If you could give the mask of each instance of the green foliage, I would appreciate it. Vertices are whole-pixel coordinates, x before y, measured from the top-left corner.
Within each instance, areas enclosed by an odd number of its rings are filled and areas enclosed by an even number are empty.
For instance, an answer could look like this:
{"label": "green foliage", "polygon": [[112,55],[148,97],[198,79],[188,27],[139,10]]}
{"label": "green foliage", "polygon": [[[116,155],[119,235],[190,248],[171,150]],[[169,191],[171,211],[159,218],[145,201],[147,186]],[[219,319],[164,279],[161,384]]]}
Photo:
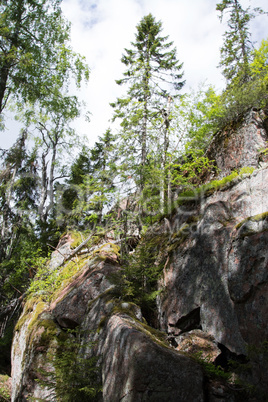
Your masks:
{"label": "green foliage", "polygon": [[0,402],[6,402],[11,400],[11,393],[10,388],[7,383],[9,380],[10,382],[10,377],[9,377],[6,375],[0,375]]}
{"label": "green foliage", "polygon": [[[168,148],[169,107],[172,97],[178,96],[178,92],[184,84],[181,70],[182,66],[176,58],[176,49],[171,47],[173,43],[167,41],[168,37],[159,36],[162,30],[162,23],[158,21],[150,14],[143,18],[137,26],[136,41],[132,43],[132,49],[126,49],[121,61],[127,68],[122,79],[117,81],[118,85],[128,84],[127,95],[123,98],[118,98],[116,102],[111,104],[114,109],[114,120],[118,118],[121,120],[121,129],[118,139],[123,177],[131,176],[138,188],[143,189],[145,181],[145,171],[151,153],[162,152],[164,155]],[[173,91],[172,95],[169,91]]]}
{"label": "green foliage", "polygon": [[[58,338],[56,350],[52,350],[48,351],[48,362],[52,364],[54,370],[48,372],[40,370],[43,379],[37,381],[47,388],[56,392],[57,401],[65,402],[86,401],[96,401],[100,400],[101,390],[100,367],[98,364],[98,358],[94,356],[86,356],[80,348],[79,338],[81,334],[77,330],[69,331],[64,337]],[[93,344],[87,344],[87,350],[93,347]]]}
{"label": "green foliage", "polygon": [[0,197],[1,213],[0,217],[1,227],[1,234],[0,257],[1,276],[0,281],[1,291],[0,302],[7,303],[10,298],[17,297],[25,291],[31,279],[35,273],[35,260],[46,255],[47,255],[47,246],[42,244],[37,233],[34,221],[37,197],[37,183],[36,179],[32,173],[32,164],[34,157],[34,153],[27,153],[26,140],[27,135],[24,131],[18,140],[8,151],[4,153],[2,163],[0,175]]}
{"label": "green foliage", "polygon": [[186,154],[185,160],[181,163],[176,163],[172,164],[172,184],[176,186],[180,186],[184,187],[191,186],[197,186],[202,184],[202,182],[210,176],[213,171],[214,173],[216,169],[213,161],[202,155],[202,151],[198,153],[191,151]]}
{"label": "green foliage", "polygon": [[152,311],[154,309],[156,296],[160,293],[157,289],[157,282],[162,274],[164,265],[167,259],[166,250],[168,239],[168,235],[162,234],[157,235],[155,234],[146,234],[137,247],[134,254],[128,256],[123,267],[123,276],[120,272],[119,285],[120,292],[124,300],[131,301],[140,306],[146,317],[148,315],[148,311]]}
{"label": "green foliage", "polygon": [[227,372],[222,369],[222,367],[214,365],[215,364],[211,363],[210,358],[209,356],[206,357],[202,356],[202,351],[201,351],[192,355],[192,356],[198,363],[202,365],[206,374],[209,378],[217,379],[221,379],[226,381],[230,381],[232,373],[228,371]]}
{"label": "green foliage", "polygon": [[222,21],[224,13],[229,13],[228,28],[224,35],[224,43],[221,49],[221,59],[220,66],[223,67],[223,74],[229,83],[239,76],[239,83],[247,82],[250,75],[249,68],[251,57],[252,44],[250,40],[249,24],[252,19],[264,12],[259,8],[255,8],[251,11],[250,7],[244,10],[238,0],[223,0],[215,6],[220,13],[220,20]]}
{"label": "green foliage", "polygon": [[219,103],[221,111],[216,120],[219,130],[231,123],[238,123],[248,110],[252,108],[261,109],[265,109],[268,103],[268,68],[267,64],[268,46],[267,40],[263,40],[259,48],[250,53],[249,61],[247,67],[247,80],[244,79],[244,69],[239,69],[230,82],[226,90],[221,94]]}
{"label": "green foliage", "polygon": [[254,49],[253,54],[253,60],[250,66],[251,71],[251,75],[252,77],[262,81],[264,88],[268,86],[268,67],[267,63],[268,55],[268,40],[263,39],[259,48],[258,49]]}
{"label": "green foliage", "polygon": [[[8,0],[0,3],[0,27],[1,39],[0,62],[0,115],[6,106],[9,96],[13,101],[12,106],[20,115],[19,117],[25,126],[17,142],[7,151],[3,151],[0,178],[1,233],[0,260],[3,275],[0,279],[0,287],[3,285],[4,297],[12,297],[25,291],[30,279],[34,276],[35,261],[47,254],[48,244],[56,245],[59,227],[55,221],[55,194],[58,180],[67,174],[67,154],[73,152],[78,141],[74,131],[70,126],[70,122],[80,114],[80,103],[76,96],[70,96],[68,86],[71,78],[79,88],[82,80],[88,80],[89,70],[84,58],[72,51],[69,45],[70,26],[63,18],[59,0]],[[32,130],[34,134],[34,141],[27,141]]]}
{"label": "green foliage", "polygon": [[115,138],[111,131],[107,130],[102,138],[101,136],[92,149],[88,149],[84,147],[71,167],[71,175],[62,190],[61,200],[62,214],[62,218],[68,221],[68,227],[74,226],[82,228],[92,228],[102,223],[104,212],[114,203],[116,187],[115,189],[114,181],[117,174],[117,169],[116,162],[118,157],[116,152],[115,143]]}
{"label": "green foliage", "polygon": [[4,261],[0,264],[2,276],[5,280],[2,286],[2,295],[9,299],[10,298],[21,295],[26,291],[38,268],[43,262],[47,260],[41,248],[38,248],[38,243],[32,243],[27,232],[24,237],[21,236],[16,246],[16,253],[13,253],[10,259]]}
{"label": "green foliage", "polygon": [[180,98],[176,105],[176,110],[174,118],[178,120],[179,126],[175,129],[179,131],[180,141],[185,148],[185,153],[194,152],[196,156],[200,156],[201,151],[206,149],[210,142],[214,134],[218,131],[219,127],[218,122],[223,113],[223,107],[220,95],[216,94],[215,90],[212,86],[208,86],[203,83],[197,91],[191,91],[191,93],[185,94]]}
{"label": "green foliage", "polygon": [[261,109],[266,107],[268,99],[268,95],[267,88],[264,84],[263,81],[256,76],[247,82],[240,85],[238,81],[234,81],[232,85],[221,95],[222,113],[218,120],[218,125],[219,129],[222,129],[236,123],[240,122],[248,111],[253,108],[257,109]]}
{"label": "green foliage", "polygon": [[[41,99],[46,99],[55,86],[61,85],[72,73],[75,77],[79,86],[81,81],[84,67],[82,58],[74,53],[68,46],[70,27],[63,17],[59,0],[36,0],[16,1],[9,0],[1,2],[0,9],[1,13],[0,24],[1,41],[0,74],[1,81],[0,100],[0,114],[6,105],[10,94],[23,103],[27,101],[34,102]],[[89,70],[84,70],[87,77]],[[58,70],[55,76],[55,66]]]}

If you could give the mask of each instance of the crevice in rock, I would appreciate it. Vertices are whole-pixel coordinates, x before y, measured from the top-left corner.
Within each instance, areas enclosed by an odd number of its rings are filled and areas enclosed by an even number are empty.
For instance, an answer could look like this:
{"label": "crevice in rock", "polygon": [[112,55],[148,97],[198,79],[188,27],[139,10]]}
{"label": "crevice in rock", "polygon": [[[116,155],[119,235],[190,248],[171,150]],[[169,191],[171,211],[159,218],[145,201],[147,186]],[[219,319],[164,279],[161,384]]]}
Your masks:
{"label": "crevice in rock", "polygon": [[142,315],[146,321],[148,325],[155,329],[159,329],[160,327],[158,315],[156,306],[153,306],[141,305],[141,311]]}
{"label": "crevice in rock", "polygon": [[200,313],[200,307],[198,307],[186,315],[180,318],[174,326],[182,331],[179,333],[182,333],[190,331],[194,329],[200,329],[202,330],[201,324]]}
{"label": "crevice in rock", "polygon": [[209,402],[211,401],[209,393],[209,381],[207,377],[205,376],[204,375],[203,382],[203,402]]}
{"label": "crevice in rock", "polygon": [[268,136],[268,117],[264,119],[263,123],[263,127],[266,133],[267,138]]}
{"label": "crevice in rock", "polygon": [[231,368],[233,368],[234,363],[243,365],[244,364],[248,363],[249,359],[248,361],[248,357],[242,354],[239,355],[235,353],[230,351],[226,346],[218,342],[218,346],[221,351],[221,352],[216,358],[214,361],[215,366],[219,366],[223,368],[226,371]]}
{"label": "crevice in rock", "polygon": [[178,346],[178,344],[176,340],[175,336],[172,335],[167,337],[167,341],[168,341],[171,347],[177,348]]}
{"label": "crevice in rock", "polygon": [[140,237],[138,236],[133,236],[135,235],[128,237],[126,240],[126,244],[128,248],[129,252],[133,252],[136,248],[138,245],[140,241]]}
{"label": "crevice in rock", "polygon": [[61,327],[62,330],[72,329],[71,330],[76,328],[76,327],[80,324],[75,321],[66,317],[58,317],[56,320],[57,324]]}

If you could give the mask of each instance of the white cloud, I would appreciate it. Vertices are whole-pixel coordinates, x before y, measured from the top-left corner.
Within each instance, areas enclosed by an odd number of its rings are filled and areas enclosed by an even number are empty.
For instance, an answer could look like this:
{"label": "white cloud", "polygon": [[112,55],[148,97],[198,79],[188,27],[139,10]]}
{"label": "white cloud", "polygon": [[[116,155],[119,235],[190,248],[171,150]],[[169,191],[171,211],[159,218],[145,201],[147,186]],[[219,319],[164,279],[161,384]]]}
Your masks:
{"label": "white cloud", "polygon": [[[71,37],[73,49],[85,56],[91,70],[90,80],[87,86],[82,87],[79,94],[87,103],[88,110],[92,113],[91,122],[86,124],[83,120],[75,123],[78,131],[88,136],[91,146],[96,141],[97,137],[103,134],[110,125],[109,120],[112,116],[112,109],[108,103],[115,101],[117,96],[124,93],[124,89],[115,84],[115,79],[121,78],[124,67],[120,61],[124,48],[131,48],[131,43],[135,38],[136,27],[143,16],[151,12],[155,18],[163,22],[163,35],[167,35],[177,48],[177,57],[184,65],[186,84],[185,90],[196,87],[206,80],[217,88],[223,87],[224,81],[220,71],[217,67],[220,57],[220,49],[222,42],[222,35],[227,26],[220,23],[216,9],[216,4],[219,0],[62,0],[63,13],[72,25]],[[267,15],[255,19],[251,24],[252,40],[259,43],[261,39],[268,36]],[[267,0],[240,0],[243,7],[255,7],[259,6],[265,9]]]}
{"label": "white cloud", "polygon": [[163,24],[163,35],[167,35],[177,48],[177,57],[184,65],[185,78],[187,83],[186,88],[195,87],[202,81],[207,81],[218,86],[222,86],[220,71],[216,67],[219,60],[219,50],[223,28],[220,24],[215,9],[215,2],[206,0],[192,0],[188,2],[184,0],[101,0],[95,1],[63,0],[62,7],[67,19],[72,22],[72,42],[75,50],[86,56],[91,72],[90,81],[87,88],[83,88],[83,95],[87,101],[89,110],[92,114],[91,121],[88,125],[79,126],[88,136],[92,145],[98,136],[102,135],[109,126],[109,120],[112,116],[112,110],[109,103],[115,100],[120,93],[124,93],[124,89],[117,86],[114,79],[120,79],[124,69],[120,60],[125,47],[131,47],[131,43],[135,38],[136,27],[143,16],[151,12],[157,20],[161,20]]}

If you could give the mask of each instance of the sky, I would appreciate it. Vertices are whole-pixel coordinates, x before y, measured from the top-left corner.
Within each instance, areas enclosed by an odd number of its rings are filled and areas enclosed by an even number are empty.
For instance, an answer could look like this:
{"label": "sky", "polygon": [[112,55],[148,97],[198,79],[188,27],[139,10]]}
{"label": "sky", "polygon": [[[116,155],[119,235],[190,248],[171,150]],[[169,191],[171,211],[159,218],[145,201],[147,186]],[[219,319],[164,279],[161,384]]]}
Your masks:
{"label": "sky", "polygon": [[[111,125],[112,109],[109,103],[115,101],[118,96],[124,95],[126,88],[116,85],[115,80],[121,78],[125,67],[120,60],[125,48],[131,48],[131,41],[135,40],[136,27],[142,18],[150,13],[162,24],[164,36],[168,35],[176,48],[178,61],[183,62],[184,78],[186,82],[183,92],[198,88],[205,83],[214,85],[219,91],[225,83],[220,70],[217,66],[220,59],[220,49],[223,39],[222,35],[226,29],[226,24],[221,24],[216,9],[216,5],[220,0],[63,0],[62,5],[63,12],[72,25],[71,36],[73,49],[85,56],[91,71],[90,80],[88,84],[81,89],[80,94],[87,103],[87,108],[91,114],[91,123],[85,123],[83,118],[75,125],[79,131],[87,136],[91,146]],[[262,38],[268,38],[268,16],[258,16],[251,24],[252,39],[258,47]],[[240,0],[242,7],[260,7],[268,9],[267,0]]]}
{"label": "sky", "polygon": [[[91,71],[89,83],[83,85],[77,95],[85,101],[87,105],[82,117],[73,124],[78,133],[87,136],[90,147],[111,126],[112,109],[109,104],[125,93],[126,88],[117,85],[114,80],[122,78],[124,67],[120,60],[125,48],[131,48],[131,41],[135,40],[136,27],[144,16],[150,13],[158,20],[162,22],[163,36],[167,35],[177,49],[177,58],[183,65],[184,77],[186,84],[183,91],[187,92],[205,83],[214,85],[219,90],[224,87],[224,80],[218,67],[220,59],[220,50],[223,40],[222,36],[226,28],[226,24],[221,24],[216,11],[216,4],[221,0],[62,0],[62,9],[65,16],[71,23],[71,43],[73,50],[85,56]],[[258,47],[262,38],[268,38],[268,16],[259,16],[251,24],[252,39]],[[253,8],[258,6],[268,10],[267,0],[239,0],[244,8],[249,6]],[[85,121],[84,116],[87,110],[91,113],[90,122]],[[6,141],[11,140],[12,130],[8,130]],[[7,123],[12,126],[12,117]]]}

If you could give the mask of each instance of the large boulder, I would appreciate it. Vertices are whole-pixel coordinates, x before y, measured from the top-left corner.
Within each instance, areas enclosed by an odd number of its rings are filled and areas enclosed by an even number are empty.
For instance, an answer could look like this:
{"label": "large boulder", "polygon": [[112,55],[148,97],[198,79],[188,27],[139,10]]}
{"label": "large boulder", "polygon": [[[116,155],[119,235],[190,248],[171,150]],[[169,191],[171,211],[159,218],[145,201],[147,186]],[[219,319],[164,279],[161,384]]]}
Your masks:
{"label": "large boulder", "polygon": [[[51,401],[57,400],[55,382],[50,386],[40,386],[44,378],[42,373],[57,374],[56,361],[51,358],[71,343],[76,355],[72,354],[79,375],[73,384],[94,374],[93,388],[102,384],[103,392],[96,395],[96,400],[106,402],[167,401],[236,401],[235,392],[215,375],[215,363],[227,370],[231,359],[244,368],[241,378],[261,391],[263,396],[254,395],[252,400],[265,400],[268,390],[267,344],[268,232],[268,168],[259,151],[267,146],[267,120],[259,112],[251,111],[244,122],[237,127],[219,133],[212,142],[207,154],[221,170],[220,178],[241,167],[260,168],[251,173],[241,174],[197,191],[188,198],[177,199],[177,210],[150,228],[142,242],[153,250],[156,270],[163,267],[157,299],[158,332],[147,325],[139,307],[122,299],[119,286],[114,285],[122,273],[118,257],[118,249],[112,231],[108,235],[110,243],[97,245],[90,249],[79,248],[79,255],[73,251],[71,237],[67,236],[54,253],[43,278],[43,288],[37,285],[37,290],[27,301],[16,327],[12,350],[12,402],[19,402],[33,399]],[[139,235],[133,232],[133,236],[139,241]],[[209,363],[209,373],[205,369]]]}
{"label": "large boulder", "polygon": [[218,132],[214,137],[207,151],[207,156],[214,161],[219,171],[218,177],[221,178],[227,176],[232,170],[252,166],[250,167],[258,168],[263,161],[267,163],[267,157],[262,152],[262,150],[266,149],[268,136],[267,125],[268,120],[267,117],[263,111],[250,110],[245,117],[235,125],[233,124]]}
{"label": "large boulder", "polygon": [[[254,357],[252,365],[261,367],[255,377],[255,384],[267,371],[264,362],[265,343],[268,334],[267,321],[268,251],[268,167],[237,178],[209,196],[198,194],[195,204],[186,215],[185,209],[178,208],[177,212],[170,221],[172,232],[170,239],[170,263],[166,265],[160,285],[163,290],[158,299],[159,320],[161,329],[167,332],[170,338],[176,339],[180,334],[196,329],[200,329],[213,336],[217,343],[224,346],[231,354],[250,357],[250,350],[258,348],[262,355],[261,361]],[[262,381],[262,386],[266,387],[267,381]]]}
{"label": "large boulder", "polygon": [[116,402],[120,401],[129,402],[151,401],[154,402],[165,402],[204,401],[204,378],[202,370],[199,365],[184,354],[177,353],[169,348],[164,344],[162,345],[157,337],[142,325],[130,317],[121,313],[110,318],[107,324],[105,340],[102,351],[103,355],[103,400],[106,402]]}
{"label": "large boulder", "polygon": [[[74,278],[53,296],[51,300],[44,301],[44,293],[32,295],[28,300],[16,328],[13,344],[12,357],[12,379],[13,383],[12,402],[25,401],[33,398],[38,400],[57,401],[57,387],[53,386],[58,368],[55,364],[54,358],[62,348],[68,347],[69,339],[76,347],[79,364],[77,370],[82,377],[92,372],[91,360],[97,358],[97,369],[100,364],[100,375],[96,377],[100,385],[102,377],[103,393],[96,396],[96,400],[108,402],[127,401],[182,401],[189,400],[204,401],[204,374],[200,365],[189,357],[172,350],[165,338],[165,334],[160,334],[145,324],[139,307],[132,303],[123,302],[117,297],[114,286],[110,279],[111,275],[121,271],[113,248],[108,245],[100,247],[102,251],[84,256],[84,263]],[[60,265],[58,276],[65,272],[66,267]],[[75,328],[79,332],[72,332]],[[62,371],[66,368],[60,366]],[[45,384],[48,378],[50,382]],[[97,386],[96,381],[93,386]]]}

